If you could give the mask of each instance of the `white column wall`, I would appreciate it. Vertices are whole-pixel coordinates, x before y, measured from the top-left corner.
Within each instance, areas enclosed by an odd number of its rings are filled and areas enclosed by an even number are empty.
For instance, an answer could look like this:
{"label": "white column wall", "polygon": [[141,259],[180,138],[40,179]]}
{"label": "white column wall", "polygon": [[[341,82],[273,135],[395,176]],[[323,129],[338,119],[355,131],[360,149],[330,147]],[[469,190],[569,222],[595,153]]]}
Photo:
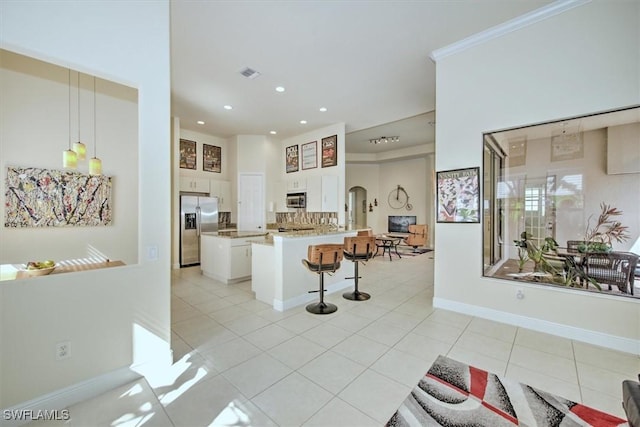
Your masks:
{"label": "white column wall", "polygon": [[[438,122],[436,132],[436,170],[482,166],[482,136],[484,132],[628,106],[640,103],[640,3],[636,1],[619,2],[593,1],[542,21],[437,60],[437,102]],[[435,296],[434,305],[528,327],[630,352],[640,353],[640,301],[482,277],[482,228],[480,224],[446,224],[436,224],[437,254],[435,262]],[[524,289],[525,299],[516,299],[516,289]]]}
{"label": "white column wall", "polygon": [[[138,122],[139,126],[138,205],[130,214],[138,217],[138,264],[120,268],[57,275],[31,280],[0,285],[0,338],[0,407],[9,407],[133,365],[169,361],[170,321],[169,311],[170,261],[170,203],[171,199],[170,120],[169,2],[92,2],[74,1],[16,2],[0,2],[0,47],[136,88],[139,92]],[[72,357],[61,361],[54,358],[55,342],[71,340]],[[157,247],[158,260],[147,257],[149,247]]]}

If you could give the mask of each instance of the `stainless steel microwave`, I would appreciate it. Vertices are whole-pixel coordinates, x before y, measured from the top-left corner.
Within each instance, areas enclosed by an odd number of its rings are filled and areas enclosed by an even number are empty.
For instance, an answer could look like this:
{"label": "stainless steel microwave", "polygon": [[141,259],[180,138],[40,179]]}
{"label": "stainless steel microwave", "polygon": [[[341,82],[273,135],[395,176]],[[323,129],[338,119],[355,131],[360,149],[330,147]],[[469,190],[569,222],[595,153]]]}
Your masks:
{"label": "stainless steel microwave", "polygon": [[288,193],[286,199],[286,204],[287,208],[306,208],[306,193],[301,192],[299,193]]}

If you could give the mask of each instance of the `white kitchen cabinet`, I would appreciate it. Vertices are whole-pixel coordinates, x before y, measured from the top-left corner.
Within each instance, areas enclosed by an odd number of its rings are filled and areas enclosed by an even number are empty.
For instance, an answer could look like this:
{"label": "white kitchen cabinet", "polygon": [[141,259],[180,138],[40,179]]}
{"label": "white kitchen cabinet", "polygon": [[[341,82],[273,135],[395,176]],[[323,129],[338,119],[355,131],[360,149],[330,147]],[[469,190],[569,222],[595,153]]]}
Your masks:
{"label": "white kitchen cabinet", "polygon": [[208,179],[202,178],[192,177],[180,176],[179,183],[179,187],[181,192],[186,192],[209,193],[210,191],[210,184]]}
{"label": "white kitchen cabinet", "polygon": [[295,178],[287,180],[287,191],[290,192],[300,192],[305,191],[307,187],[307,183],[305,178]]}
{"label": "white kitchen cabinet", "polygon": [[210,182],[210,196],[218,198],[218,211],[230,212],[232,211],[231,196],[231,186],[229,181],[219,180],[213,180],[213,178]]}
{"label": "white kitchen cabinet", "polygon": [[226,284],[230,284],[247,280],[251,278],[251,244],[244,238],[236,238],[220,237],[213,234],[203,234],[201,240],[201,268],[203,275],[217,280]]}
{"label": "white kitchen cabinet", "polygon": [[321,179],[321,212],[338,212],[338,201],[339,197],[338,182],[338,175],[323,175]]}
{"label": "white kitchen cabinet", "polygon": [[233,279],[241,278],[251,276],[251,245],[247,243],[247,244],[239,246],[232,246],[231,249],[230,272],[230,278]]}
{"label": "white kitchen cabinet", "polygon": [[306,199],[306,212],[322,212],[322,205],[321,176],[312,176],[307,178]]}

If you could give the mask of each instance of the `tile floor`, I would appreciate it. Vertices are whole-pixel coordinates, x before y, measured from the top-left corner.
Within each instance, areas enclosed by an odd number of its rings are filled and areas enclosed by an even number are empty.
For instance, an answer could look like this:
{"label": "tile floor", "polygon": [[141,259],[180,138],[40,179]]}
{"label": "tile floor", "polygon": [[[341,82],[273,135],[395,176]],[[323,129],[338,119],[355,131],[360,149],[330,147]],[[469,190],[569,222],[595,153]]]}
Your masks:
{"label": "tile floor", "polygon": [[228,286],[202,276],[197,267],[174,271],[172,281],[172,342],[175,364],[170,368],[69,408],[72,426],[204,426],[208,425],[279,426],[380,426],[384,424],[439,354],[509,377],[623,417],[621,402],[621,380],[636,377],[640,369],[640,359],[635,356],[533,331],[433,308],[433,253],[391,261],[378,257],[361,268],[361,290],[371,293],[372,298],[365,302],[354,302],[343,299],[341,293],[327,296],[327,300],[337,304],[340,310],[330,315],[320,316],[307,313],[303,306],[281,313],[254,299],[250,281]]}

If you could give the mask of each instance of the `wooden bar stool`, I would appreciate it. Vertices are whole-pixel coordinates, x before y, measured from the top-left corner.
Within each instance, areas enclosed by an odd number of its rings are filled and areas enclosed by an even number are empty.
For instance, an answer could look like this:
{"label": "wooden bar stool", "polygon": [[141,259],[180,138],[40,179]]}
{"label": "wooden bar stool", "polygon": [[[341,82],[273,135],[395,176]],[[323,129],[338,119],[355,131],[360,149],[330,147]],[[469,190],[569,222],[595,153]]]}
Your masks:
{"label": "wooden bar stool", "polygon": [[340,268],[340,263],[343,258],[343,244],[319,244],[317,245],[309,245],[307,259],[302,260],[303,265],[309,270],[319,275],[319,289],[308,293],[319,292],[320,296],[319,302],[310,304],[306,306],[306,310],[314,314],[328,314],[337,311],[337,306],[333,304],[324,302],[324,273],[333,273]]}
{"label": "wooden bar stool", "polygon": [[343,294],[344,299],[359,301],[369,300],[370,296],[369,294],[359,291],[358,286],[359,277],[358,266],[360,262],[366,262],[374,256],[373,248],[376,247],[375,242],[375,237],[363,236],[356,237],[344,237],[344,257],[354,263],[354,277],[348,277],[347,279],[353,278],[355,282],[355,290],[352,292],[347,292]]}

